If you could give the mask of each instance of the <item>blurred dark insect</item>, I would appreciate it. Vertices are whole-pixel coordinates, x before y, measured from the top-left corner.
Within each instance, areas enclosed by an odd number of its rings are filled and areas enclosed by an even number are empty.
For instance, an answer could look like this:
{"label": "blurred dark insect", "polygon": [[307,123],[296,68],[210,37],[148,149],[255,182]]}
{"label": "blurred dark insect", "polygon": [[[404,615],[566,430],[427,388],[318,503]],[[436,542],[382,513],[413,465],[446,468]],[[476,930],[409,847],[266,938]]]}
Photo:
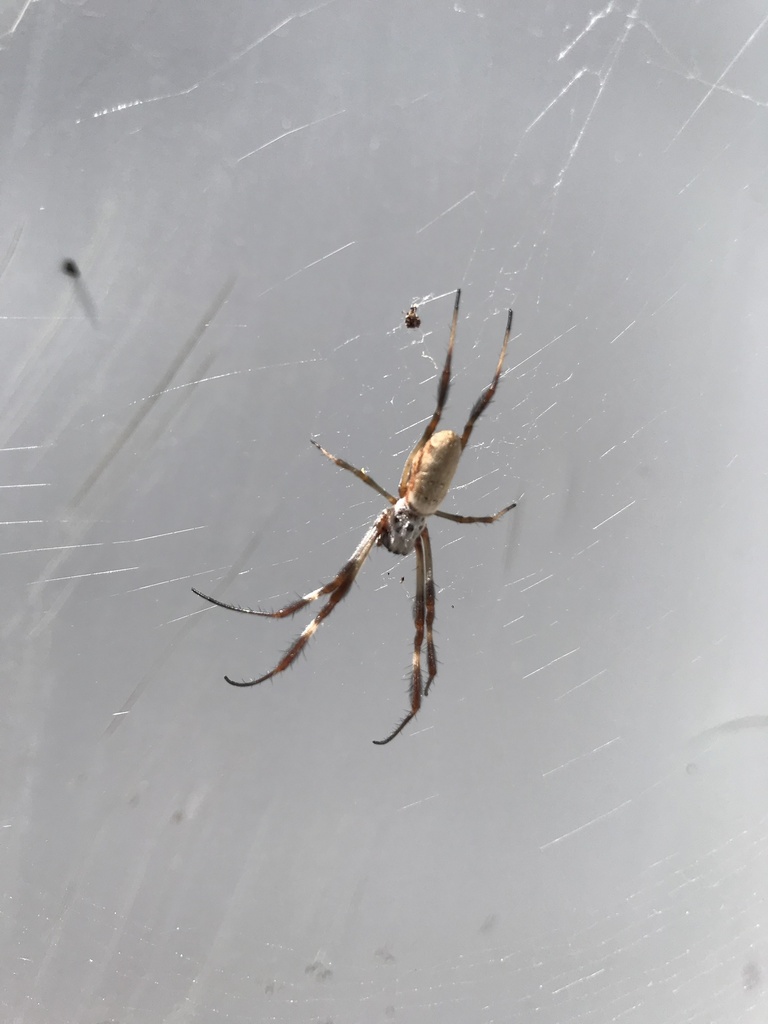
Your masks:
{"label": "blurred dark insect", "polygon": [[60,268],[62,273],[69,277],[73,280],[75,289],[78,299],[84,310],[86,315],[93,327],[97,327],[97,318],[95,306],[86,287],[82,280],[82,275],[79,266],[72,258],[67,258],[61,261]]}
{"label": "blurred dark insect", "polygon": [[63,273],[75,279],[79,279],[81,275],[80,270],[76,262],[71,259],[64,259],[61,264],[61,269]]}

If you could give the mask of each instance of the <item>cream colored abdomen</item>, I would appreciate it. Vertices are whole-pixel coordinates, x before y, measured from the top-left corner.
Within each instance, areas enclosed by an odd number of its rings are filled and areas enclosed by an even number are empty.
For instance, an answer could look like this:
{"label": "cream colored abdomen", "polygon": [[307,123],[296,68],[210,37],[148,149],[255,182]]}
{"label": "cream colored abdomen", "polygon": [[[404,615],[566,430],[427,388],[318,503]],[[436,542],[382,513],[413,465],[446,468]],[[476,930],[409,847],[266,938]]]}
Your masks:
{"label": "cream colored abdomen", "polygon": [[428,516],[438,510],[448,491],[457,468],[462,451],[460,437],[451,430],[437,431],[420,450],[418,446],[411,454],[406,463],[400,485],[400,493],[413,511],[422,516]]}

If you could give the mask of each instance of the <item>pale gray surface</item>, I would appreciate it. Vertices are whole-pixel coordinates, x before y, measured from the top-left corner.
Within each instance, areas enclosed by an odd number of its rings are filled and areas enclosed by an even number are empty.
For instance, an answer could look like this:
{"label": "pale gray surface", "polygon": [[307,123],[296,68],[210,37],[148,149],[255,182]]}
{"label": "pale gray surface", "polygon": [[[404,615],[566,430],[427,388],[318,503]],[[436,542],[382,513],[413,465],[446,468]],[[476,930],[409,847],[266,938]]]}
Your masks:
{"label": "pale gray surface", "polygon": [[[2,230],[0,427],[2,618],[2,1020],[25,1022],[435,1022],[764,1022],[768,1016],[766,592],[766,382],[768,371],[768,18],[762,3],[510,4],[337,0],[297,9],[288,3],[7,0],[2,5]],[[465,458],[449,508],[485,514],[519,496],[519,509],[493,528],[434,523],[441,674],[417,721],[387,748],[373,747],[406,709],[404,672],[410,660],[413,564],[377,550],[348,598],[291,673],[259,689],[235,691],[221,677],[265,672],[304,622],[267,622],[203,607],[190,585],[251,605],[273,605],[332,576],[383,503],[310,449],[310,434],[392,487],[432,405],[456,286],[465,289],[447,425],[457,428],[494,369],[508,305],[517,313],[507,375]],[[428,295],[420,332],[402,328],[401,310]],[[81,263],[80,287],[58,270],[64,256]]]}

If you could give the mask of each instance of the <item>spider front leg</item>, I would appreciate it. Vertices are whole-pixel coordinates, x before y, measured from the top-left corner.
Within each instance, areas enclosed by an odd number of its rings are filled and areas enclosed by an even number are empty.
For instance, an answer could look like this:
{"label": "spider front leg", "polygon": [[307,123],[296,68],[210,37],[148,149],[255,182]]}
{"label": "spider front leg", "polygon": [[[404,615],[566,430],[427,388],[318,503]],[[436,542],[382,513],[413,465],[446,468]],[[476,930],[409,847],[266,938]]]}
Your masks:
{"label": "spider front leg", "polygon": [[425,567],[425,597],[426,619],[427,662],[429,674],[423,695],[427,695],[437,673],[437,658],[433,635],[433,628],[435,616],[436,594],[433,573],[433,564],[431,542],[426,526],[421,537],[424,545]]}
{"label": "spider front leg", "polygon": [[[411,710],[391,733],[382,741],[372,741],[377,745],[385,745],[395,738],[413,719],[420,709],[422,698],[428,691],[437,670],[436,655],[432,635],[432,626],[434,619],[434,584],[432,578],[432,560],[428,534],[426,528],[414,545],[416,557],[416,591],[413,611],[415,628],[410,692]],[[429,675],[426,688],[422,688],[421,652],[424,641],[425,623],[427,632],[427,656]]]}
{"label": "spider front leg", "polygon": [[329,598],[312,621],[308,624],[272,670],[258,678],[239,682],[225,675],[225,680],[231,685],[239,687],[250,687],[261,683],[286,670],[297,658],[323,621],[348,593],[363,564],[387,526],[390,511],[386,510],[379,514],[349,560],[329,583],[276,612],[264,612],[226,603],[195,590],[194,592],[211,603],[229,610],[265,617],[283,618],[292,615],[309,603],[323,595],[330,594]]}
{"label": "spider front leg", "polygon": [[290,617],[309,604],[326,595],[334,593],[343,581],[345,575],[349,570],[353,557],[331,581],[284,607],[271,612],[255,609],[226,602],[201,592],[195,588],[191,588],[192,592],[210,603],[223,609],[256,616],[280,619]]}

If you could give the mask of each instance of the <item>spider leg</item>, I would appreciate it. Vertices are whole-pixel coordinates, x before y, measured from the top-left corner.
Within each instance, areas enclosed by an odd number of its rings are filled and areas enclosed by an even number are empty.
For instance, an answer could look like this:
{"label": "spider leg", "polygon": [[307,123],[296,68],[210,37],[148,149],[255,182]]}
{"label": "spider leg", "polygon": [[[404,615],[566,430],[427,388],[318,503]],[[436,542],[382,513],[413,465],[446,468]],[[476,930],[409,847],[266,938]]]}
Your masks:
{"label": "spider leg", "polygon": [[472,408],[461,438],[462,451],[465,449],[475,424],[492,400],[499,381],[511,331],[513,312],[510,308],[501,351],[496,370],[491,382],[484,390]]}
{"label": "spider leg", "polygon": [[191,588],[193,593],[212,604],[225,609],[237,612],[261,617],[284,618],[294,615],[308,604],[327,594],[332,593],[339,584],[339,580],[348,567],[348,562],[338,575],[328,583],[304,596],[292,603],[282,608],[272,612],[258,610],[225,602],[221,600],[205,594],[194,588]]}
{"label": "spider leg", "polygon": [[342,459],[333,455],[325,449],[317,442],[314,439],[310,438],[311,443],[324,455],[334,463],[341,468],[351,472],[359,479],[371,487],[392,504],[396,503],[396,499],[382,487],[369,475],[365,469],[358,469]]}
{"label": "spider leg", "polygon": [[426,641],[427,654],[428,677],[424,690],[424,696],[427,695],[437,673],[437,659],[433,634],[436,598],[433,570],[433,565],[431,541],[426,527],[421,538],[424,546],[425,566]]}
{"label": "spider leg", "polygon": [[461,293],[461,288],[456,293],[454,308],[446,357],[439,381],[436,406],[432,416],[420,440],[414,449],[411,457],[414,458],[432,436],[441,418],[447,399],[450,387],[452,358],[456,333]]}
{"label": "spider leg", "polygon": [[[410,688],[411,710],[391,733],[382,741],[372,741],[377,745],[385,745],[395,738],[415,716],[420,709],[422,697],[421,651],[424,637],[426,600],[425,595],[425,557],[423,539],[424,533],[415,544],[416,562],[416,592],[413,609],[415,628],[412,671]],[[430,663],[430,684],[432,680],[432,665]],[[434,646],[431,651],[434,658]]]}
{"label": "spider leg", "polygon": [[517,503],[513,502],[492,516],[464,516],[440,511],[436,511],[433,515],[459,523],[466,524],[478,523],[489,524],[495,522],[509,511],[515,508]]}
{"label": "spider leg", "polygon": [[[348,593],[359,571],[386,527],[389,510],[379,514],[371,527],[367,532],[351,557],[332,581],[324,587],[301,600],[305,604],[322,593],[329,593],[331,597],[299,635],[273,669],[260,677],[252,680],[236,681],[225,675],[225,680],[232,686],[247,687],[259,684],[283,672],[294,662],[321,624]],[[283,613],[293,614],[285,608],[281,612],[272,614],[279,616]],[[233,610],[243,610],[235,606]],[[298,608],[303,605],[297,601]]]}

